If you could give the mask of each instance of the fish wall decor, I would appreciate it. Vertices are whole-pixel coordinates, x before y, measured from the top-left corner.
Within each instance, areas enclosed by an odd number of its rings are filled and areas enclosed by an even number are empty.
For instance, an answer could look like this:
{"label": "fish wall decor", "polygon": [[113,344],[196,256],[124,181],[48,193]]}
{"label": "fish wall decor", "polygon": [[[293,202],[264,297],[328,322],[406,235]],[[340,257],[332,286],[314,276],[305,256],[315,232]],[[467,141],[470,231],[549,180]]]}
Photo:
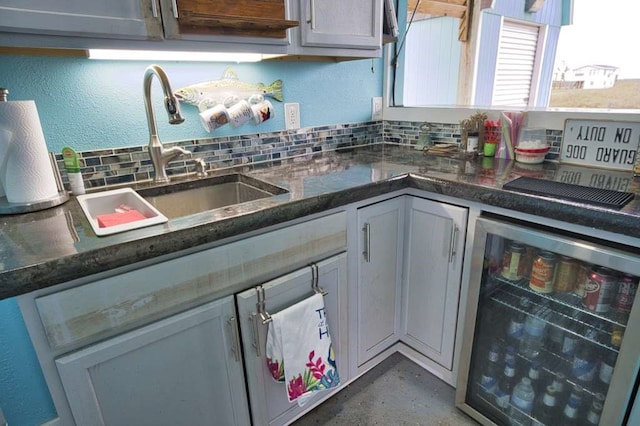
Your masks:
{"label": "fish wall decor", "polygon": [[281,102],[283,100],[282,87],[282,80],[277,80],[267,86],[262,83],[253,84],[240,81],[232,68],[227,68],[223,75],[222,79],[195,84],[178,89],[174,94],[179,101],[192,105],[196,105],[201,112],[217,105],[223,105],[228,108],[241,100],[246,100],[253,104],[261,102],[266,96]]}

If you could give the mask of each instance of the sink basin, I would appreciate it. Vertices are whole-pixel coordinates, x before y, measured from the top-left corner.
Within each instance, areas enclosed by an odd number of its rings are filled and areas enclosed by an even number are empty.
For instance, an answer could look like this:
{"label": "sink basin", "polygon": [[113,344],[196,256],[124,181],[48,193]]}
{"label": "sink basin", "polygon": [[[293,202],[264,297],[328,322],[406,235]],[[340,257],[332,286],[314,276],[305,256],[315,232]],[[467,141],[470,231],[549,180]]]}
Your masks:
{"label": "sink basin", "polygon": [[264,181],[241,174],[230,174],[191,181],[144,189],[136,190],[143,198],[170,219],[176,218],[228,206],[269,197],[289,192],[285,189]]}

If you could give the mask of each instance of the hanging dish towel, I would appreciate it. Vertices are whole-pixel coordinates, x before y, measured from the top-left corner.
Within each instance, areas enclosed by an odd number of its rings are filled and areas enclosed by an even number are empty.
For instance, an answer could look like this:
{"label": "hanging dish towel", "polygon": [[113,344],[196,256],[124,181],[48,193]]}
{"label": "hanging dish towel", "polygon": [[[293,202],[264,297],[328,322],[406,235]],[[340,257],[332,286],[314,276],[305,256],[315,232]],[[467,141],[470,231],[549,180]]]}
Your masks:
{"label": "hanging dish towel", "polygon": [[301,407],[314,392],[338,386],[340,382],[325,313],[323,296],[319,293],[273,315],[272,320],[269,324],[266,346],[266,360],[274,380],[285,383],[289,402],[297,401]]}

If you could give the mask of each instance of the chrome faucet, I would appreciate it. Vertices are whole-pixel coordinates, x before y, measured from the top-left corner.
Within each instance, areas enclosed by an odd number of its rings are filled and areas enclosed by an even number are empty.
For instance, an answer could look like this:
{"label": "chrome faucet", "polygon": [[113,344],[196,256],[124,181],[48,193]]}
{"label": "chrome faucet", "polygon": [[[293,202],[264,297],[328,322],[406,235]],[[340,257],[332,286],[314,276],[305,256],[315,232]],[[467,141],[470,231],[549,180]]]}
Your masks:
{"label": "chrome faucet", "polygon": [[154,182],[159,183],[166,183],[170,180],[166,173],[166,167],[168,163],[181,155],[187,155],[191,157],[192,153],[180,147],[164,148],[158,136],[156,120],[151,102],[151,89],[152,77],[155,75],[158,79],[162,87],[164,94],[164,103],[168,116],[170,124],[181,124],[184,120],[181,114],[178,101],[175,97],[171,88],[168,77],[163,69],[157,65],[151,65],[145,70],[143,82],[143,93],[147,120],[150,136],[148,150],[154,169]]}

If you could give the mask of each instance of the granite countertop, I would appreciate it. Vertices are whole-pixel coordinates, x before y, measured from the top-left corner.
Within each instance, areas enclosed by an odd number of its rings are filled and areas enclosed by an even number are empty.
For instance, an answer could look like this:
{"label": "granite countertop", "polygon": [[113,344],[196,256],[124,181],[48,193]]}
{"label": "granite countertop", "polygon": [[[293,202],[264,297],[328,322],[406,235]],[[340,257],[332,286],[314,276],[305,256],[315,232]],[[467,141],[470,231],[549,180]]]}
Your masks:
{"label": "granite countertop", "polygon": [[[309,215],[401,189],[414,188],[461,199],[617,233],[640,239],[640,180],[634,179],[631,172],[619,172],[550,163],[530,165],[492,158],[457,159],[424,155],[410,147],[385,144],[376,144],[348,150],[316,153],[308,156],[223,170],[217,174],[242,173],[288,189],[289,193],[171,220],[167,223],[102,237],[95,236],[75,197],[61,206],[39,212],[1,217],[0,226],[0,300],[85,276],[179,251]],[[501,185],[520,176],[527,176],[636,193],[636,198],[619,210],[505,191]]]}

